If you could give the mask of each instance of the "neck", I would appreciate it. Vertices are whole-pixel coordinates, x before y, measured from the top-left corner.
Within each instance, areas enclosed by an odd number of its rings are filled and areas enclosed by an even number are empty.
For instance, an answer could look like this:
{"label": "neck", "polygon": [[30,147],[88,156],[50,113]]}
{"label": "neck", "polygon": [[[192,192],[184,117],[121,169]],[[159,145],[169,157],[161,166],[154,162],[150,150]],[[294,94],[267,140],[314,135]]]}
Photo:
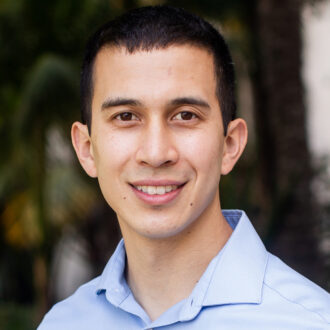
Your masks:
{"label": "neck", "polygon": [[232,231],[222,214],[219,205],[216,209],[210,210],[208,214],[195,220],[193,224],[174,237],[162,239],[152,239],[137,235],[133,235],[126,230],[122,230],[127,254],[127,266],[126,270],[127,281],[136,299],[148,314],[151,320],[154,320],[169,308],[183,299],[187,298],[213,258],[217,255],[228,239]]}

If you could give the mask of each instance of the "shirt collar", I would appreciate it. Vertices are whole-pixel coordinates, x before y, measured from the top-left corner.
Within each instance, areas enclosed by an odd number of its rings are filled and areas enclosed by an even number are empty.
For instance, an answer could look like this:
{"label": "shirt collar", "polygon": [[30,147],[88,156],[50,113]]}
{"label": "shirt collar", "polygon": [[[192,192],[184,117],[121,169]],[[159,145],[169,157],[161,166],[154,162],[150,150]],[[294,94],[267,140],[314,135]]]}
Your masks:
{"label": "shirt collar", "polygon": [[123,238],[122,238],[117,247],[105,268],[96,287],[96,293],[98,294],[105,293],[108,300],[114,305],[118,307],[129,295],[131,291],[128,286],[125,277],[125,273],[126,255]]}
{"label": "shirt collar", "polygon": [[[267,263],[268,254],[262,242],[245,213],[239,210],[224,210],[223,214],[234,231],[229,239],[223,248],[219,253],[211,262],[190,296],[191,301],[191,305],[198,309],[202,306],[242,303],[260,303],[261,301],[263,280]],[[108,301],[117,306],[121,305],[131,292],[126,282],[124,273],[125,269],[126,256],[124,244],[124,240],[121,240],[103,272],[98,283],[96,293],[98,294],[105,292]]]}
{"label": "shirt collar", "polygon": [[234,230],[232,234],[219,255],[215,257],[215,264],[212,276],[205,294],[202,304],[204,306],[241,303],[261,303],[263,282],[268,258],[268,254],[262,242],[245,213],[245,212],[237,210],[225,210],[223,213],[227,221]]}

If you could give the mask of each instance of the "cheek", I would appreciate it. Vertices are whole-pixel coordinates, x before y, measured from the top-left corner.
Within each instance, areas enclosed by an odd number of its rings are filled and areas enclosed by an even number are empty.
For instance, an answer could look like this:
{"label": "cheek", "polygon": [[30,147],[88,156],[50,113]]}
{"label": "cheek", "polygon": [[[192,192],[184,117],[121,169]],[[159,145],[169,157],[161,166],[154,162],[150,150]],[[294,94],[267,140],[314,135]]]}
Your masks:
{"label": "cheek", "polygon": [[109,132],[111,133],[100,135],[96,138],[95,148],[96,152],[94,156],[95,156],[95,160],[97,169],[99,175],[104,175],[107,173],[109,175],[122,169],[123,166],[133,157],[136,140],[132,134],[121,134],[118,132]]}
{"label": "cheek", "polygon": [[99,135],[95,141],[95,148],[96,152],[94,156],[97,170],[97,174],[100,188],[104,197],[110,206],[111,205],[115,210],[117,209],[116,205],[125,199],[125,193],[122,191],[123,187],[122,182],[125,181],[125,177],[127,170],[127,165],[134,155],[134,138],[128,134],[118,134],[118,132],[108,133],[109,134]]}
{"label": "cheek", "polygon": [[181,153],[191,164],[195,168],[200,176],[203,172],[207,175],[211,174],[214,175],[218,172],[220,173],[223,145],[222,143],[223,139],[217,131],[214,131],[214,134],[210,134],[210,130],[206,131],[205,130],[198,132],[198,134],[187,134],[184,141],[181,145]]}

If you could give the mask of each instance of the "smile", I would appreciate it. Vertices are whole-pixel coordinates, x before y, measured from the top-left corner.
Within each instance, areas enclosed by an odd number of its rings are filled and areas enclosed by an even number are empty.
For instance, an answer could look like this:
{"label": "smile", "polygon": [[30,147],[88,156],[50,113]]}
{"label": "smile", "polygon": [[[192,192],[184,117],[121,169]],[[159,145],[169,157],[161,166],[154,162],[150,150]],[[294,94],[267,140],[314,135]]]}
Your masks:
{"label": "smile", "polygon": [[136,186],[135,188],[149,195],[163,195],[170,192],[176,190],[180,186],[176,185],[157,186],[147,186],[143,185],[145,186]]}
{"label": "smile", "polygon": [[156,181],[150,180],[145,180],[143,181],[135,182],[130,184],[131,187],[136,196],[139,199],[145,203],[151,205],[164,205],[169,203],[176,199],[180,194],[182,190],[186,183],[182,183],[173,181],[163,180]]}

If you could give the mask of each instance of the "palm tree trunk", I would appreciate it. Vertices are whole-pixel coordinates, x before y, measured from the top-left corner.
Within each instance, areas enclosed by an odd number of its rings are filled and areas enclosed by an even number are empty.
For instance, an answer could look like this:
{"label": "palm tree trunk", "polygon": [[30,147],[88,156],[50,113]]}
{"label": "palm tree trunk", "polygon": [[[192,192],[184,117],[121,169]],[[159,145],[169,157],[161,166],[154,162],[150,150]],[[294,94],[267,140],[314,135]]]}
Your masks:
{"label": "palm tree trunk", "polygon": [[264,214],[266,218],[270,219],[270,223],[267,240],[269,248],[296,269],[316,281],[320,281],[321,260],[317,242],[319,223],[318,209],[311,191],[312,171],[306,133],[306,111],[304,101],[304,90],[301,77],[301,54],[302,50],[301,29],[301,12],[303,1],[297,0],[259,0],[256,7],[255,20],[255,38],[258,51],[257,57],[259,69],[256,73],[256,124],[259,143],[259,161],[262,178],[261,182],[264,196]]}

